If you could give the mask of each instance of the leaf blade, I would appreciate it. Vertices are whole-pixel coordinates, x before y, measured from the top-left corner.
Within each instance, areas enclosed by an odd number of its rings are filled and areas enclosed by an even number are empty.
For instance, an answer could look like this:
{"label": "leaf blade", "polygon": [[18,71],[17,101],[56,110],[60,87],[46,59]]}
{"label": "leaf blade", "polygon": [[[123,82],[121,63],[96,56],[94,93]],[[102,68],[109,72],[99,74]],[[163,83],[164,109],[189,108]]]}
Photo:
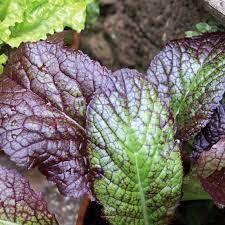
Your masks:
{"label": "leaf blade", "polygon": [[[87,130],[91,140],[88,144],[88,150],[90,153],[90,161],[92,169],[102,171],[99,179],[94,184],[93,188],[98,200],[105,208],[106,217],[112,224],[164,224],[168,213],[173,213],[173,210],[179,197],[180,187],[182,176],[182,169],[178,147],[173,140],[173,126],[170,120],[167,112],[148,83],[137,72],[128,70],[122,70],[114,73],[114,89],[99,95],[90,103],[87,114],[88,118]],[[160,183],[164,176],[165,184]],[[166,198],[171,199],[170,203],[165,201]],[[174,186],[174,190],[171,189],[171,182]]]}
{"label": "leaf blade", "polygon": [[196,175],[194,176],[198,178],[198,182],[200,183],[202,187],[209,195],[218,206],[223,207],[225,206],[225,177],[224,173],[225,169],[225,156],[224,152],[225,146],[225,139],[223,138],[222,138],[208,150],[197,154],[198,155],[194,157],[195,163],[192,168],[191,173]]}
{"label": "leaf blade", "polygon": [[86,9],[88,6],[88,20],[95,21],[98,14],[98,3],[84,0],[71,0],[73,1],[65,0],[61,1],[61,0],[52,1],[50,0],[46,1],[42,0],[32,0],[28,1],[20,0],[13,1],[8,0],[4,1],[1,1],[0,8],[1,16],[0,27],[0,42],[8,44],[12,47],[18,47],[20,43],[25,42],[32,41],[36,41],[46,39],[48,34],[52,34],[55,32],[63,31],[65,27],[69,27],[79,32],[84,29],[86,18]]}
{"label": "leaf blade", "polygon": [[0,166],[1,179],[0,177],[0,188],[1,192],[0,197],[1,204],[0,209],[0,223],[6,225],[14,225],[18,224],[23,225],[34,224],[40,225],[44,224],[49,225],[58,225],[55,216],[48,211],[47,207],[47,203],[43,199],[41,194],[33,191],[30,187],[28,181],[21,176],[17,171],[13,170],[9,170]]}
{"label": "leaf blade", "polygon": [[189,38],[173,41],[167,44],[167,45],[151,63],[147,73],[148,80],[152,83],[162,99],[170,106],[178,126],[177,137],[181,139],[187,139],[191,135],[196,133],[209,122],[209,120],[222,98],[224,91],[224,62],[225,64],[224,55],[225,37],[224,33],[216,33],[212,34],[207,34],[194,38]]}
{"label": "leaf blade", "polygon": [[86,113],[86,106],[92,97],[93,93],[100,91],[102,87],[107,83],[107,79],[111,72],[79,51],[75,51],[65,46],[60,42],[59,44],[46,41],[23,44],[17,49],[10,59],[5,69],[4,75],[0,83],[0,126],[0,145],[4,152],[9,155],[11,159],[19,165],[31,168],[37,166],[42,173],[50,180],[56,183],[61,193],[75,197],[79,197],[85,194],[91,195],[89,188],[89,172],[86,148],[86,133],[85,135],[86,123],[85,119]]}

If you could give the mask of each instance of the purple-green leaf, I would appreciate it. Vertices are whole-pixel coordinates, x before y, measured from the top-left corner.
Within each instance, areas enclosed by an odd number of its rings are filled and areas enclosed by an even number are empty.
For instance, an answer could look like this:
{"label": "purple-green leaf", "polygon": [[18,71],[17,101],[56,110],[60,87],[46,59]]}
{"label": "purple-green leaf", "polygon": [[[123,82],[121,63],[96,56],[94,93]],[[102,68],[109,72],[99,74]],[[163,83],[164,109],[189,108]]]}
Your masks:
{"label": "purple-green leaf", "polygon": [[208,150],[203,152],[198,155],[198,158],[193,167],[191,173],[196,175],[198,177],[199,181],[204,189],[219,206],[225,206],[225,139],[223,138],[222,138]]}
{"label": "purple-green leaf", "polygon": [[1,173],[0,180],[0,224],[3,225],[58,225],[55,216],[48,211],[47,204],[42,197],[41,193],[36,192],[31,189],[29,184],[27,180],[20,175],[17,171],[13,170],[9,170],[0,166],[0,175]]}
{"label": "purple-green leaf", "polygon": [[104,207],[104,212],[106,217],[112,224],[119,225],[123,225],[127,224],[132,225],[163,225],[167,223],[173,215],[176,206],[180,198],[183,174],[182,165],[179,149],[179,145],[174,140],[174,122],[166,107],[158,97],[156,92],[147,80],[141,74],[134,70],[124,69],[113,73],[112,79],[113,87],[103,93],[96,95],[89,105],[87,112],[87,130],[90,140],[88,143],[88,150],[90,157],[90,165],[92,169],[101,172],[94,181],[93,186],[93,190],[98,200]]}
{"label": "purple-green leaf", "polygon": [[187,38],[173,41],[168,43],[164,49],[155,57],[151,63],[147,73],[147,78],[154,86],[158,93],[160,98],[167,103],[168,107],[170,107],[174,115],[178,128],[176,136],[181,139],[188,139],[191,135],[196,133],[207,124],[215,109],[217,108],[225,90],[225,33],[212,33],[193,38]]}

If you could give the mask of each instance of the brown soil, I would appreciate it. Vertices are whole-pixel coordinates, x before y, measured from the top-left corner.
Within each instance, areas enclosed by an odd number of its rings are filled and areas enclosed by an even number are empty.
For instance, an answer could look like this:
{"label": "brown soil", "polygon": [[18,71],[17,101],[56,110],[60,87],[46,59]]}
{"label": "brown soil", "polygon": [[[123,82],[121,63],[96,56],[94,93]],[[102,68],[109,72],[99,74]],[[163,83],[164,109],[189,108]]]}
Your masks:
{"label": "brown soil", "polygon": [[84,31],[81,38],[82,50],[87,53],[92,57],[99,60],[103,64],[114,70],[124,67],[134,68],[145,71],[150,61],[160,50],[165,43],[169,40],[183,37],[185,31],[194,29],[196,23],[203,21],[206,22],[212,19],[211,17],[196,0],[111,0],[101,0],[101,16],[96,25],[91,29]]}

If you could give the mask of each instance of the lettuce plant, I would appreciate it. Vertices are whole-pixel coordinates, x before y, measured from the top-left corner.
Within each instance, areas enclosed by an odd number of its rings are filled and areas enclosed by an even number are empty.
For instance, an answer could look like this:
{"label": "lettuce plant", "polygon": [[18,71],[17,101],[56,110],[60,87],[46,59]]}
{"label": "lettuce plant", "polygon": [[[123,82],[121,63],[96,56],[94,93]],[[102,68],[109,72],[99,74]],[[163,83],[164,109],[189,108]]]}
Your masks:
{"label": "lettuce plant", "polygon": [[[182,199],[202,199],[202,196],[213,199],[218,206],[225,206],[224,164],[224,120],[223,95],[225,91],[225,33],[212,33],[193,38],[187,38],[169,42],[165,47],[151,62],[147,74],[141,74],[135,70],[123,69],[113,72],[91,59],[80,51],[76,51],[66,46],[61,42],[42,41],[22,44],[10,57],[0,81],[0,148],[18,165],[30,169],[36,167],[51,181],[55,182],[62,194],[79,198],[86,195],[103,206],[103,217],[113,225],[159,225],[170,224],[177,206]],[[49,222],[36,221],[36,213],[34,218],[35,224],[57,224],[54,217],[47,211],[46,204],[37,200],[38,195],[28,189],[33,203],[44,204],[39,216]],[[18,224],[22,215],[7,216],[3,213],[0,218],[6,224]],[[185,157],[193,163],[190,171],[184,177],[183,166]],[[187,156],[184,146],[191,138],[193,147],[191,155]],[[20,176],[14,172],[1,168],[3,176]],[[7,211],[10,205],[4,203],[4,196],[0,195],[1,209]],[[8,192],[8,179],[3,177],[1,186]],[[19,183],[14,189],[18,188],[18,196],[24,193]],[[23,200],[22,207],[29,209],[29,203]],[[199,188],[192,196],[193,185]],[[37,206],[30,215],[40,211]],[[25,220],[24,224],[33,224]]]}
{"label": "lettuce plant", "polygon": [[46,39],[47,34],[52,34],[55,32],[63,31],[64,27],[69,27],[79,32],[85,27],[85,23],[89,24],[94,22],[96,17],[99,13],[98,4],[99,3],[95,0],[29,0],[0,0],[0,43],[8,44],[12,47],[18,47],[21,42],[32,41],[37,41],[41,39]]}

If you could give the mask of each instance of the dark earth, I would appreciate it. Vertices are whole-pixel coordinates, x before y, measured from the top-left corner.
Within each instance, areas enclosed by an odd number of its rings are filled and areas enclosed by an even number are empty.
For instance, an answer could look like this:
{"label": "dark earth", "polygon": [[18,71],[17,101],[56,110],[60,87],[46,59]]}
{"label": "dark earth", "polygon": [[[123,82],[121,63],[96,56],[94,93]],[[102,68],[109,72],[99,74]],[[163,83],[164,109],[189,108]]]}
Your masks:
{"label": "dark earth", "polygon": [[[184,37],[184,32],[188,30],[195,30],[195,23],[204,22],[208,22],[214,20],[213,18],[203,7],[197,0],[107,0],[101,0],[101,15],[96,25],[91,28],[84,31],[81,35],[81,50],[88,54],[92,58],[98,60],[104,65],[113,70],[123,67],[135,68],[140,71],[145,72],[151,59],[156,55],[168,40]],[[54,184],[49,184],[41,174],[37,171],[31,172],[27,172],[22,169],[20,171],[24,174],[31,180],[32,186],[35,190],[43,191],[46,199],[52,212],[56,213],[58,219],[61,225],[74,225],[79,208],[80,201],[69,198],[65,198],[60,195]],[[5,157],[1,157],[0,164],[10,167],[16,167]]]}
{"label": "dark earth", "polygon": [[81,40],[82,42],[81,49],[92,57],[98,60],[103,64],[114,70],[124,67],[135,68],[145,72],[150,60],[157,54],[167,41],[183,37],[185,31],[194,29],[196,23],[203,21],[206,22],[214,19],[203,8],[203,7],[198,0],[140,0],[136,1],[132,0],[101,0],[101,15],[96,26],[82,33]]}

